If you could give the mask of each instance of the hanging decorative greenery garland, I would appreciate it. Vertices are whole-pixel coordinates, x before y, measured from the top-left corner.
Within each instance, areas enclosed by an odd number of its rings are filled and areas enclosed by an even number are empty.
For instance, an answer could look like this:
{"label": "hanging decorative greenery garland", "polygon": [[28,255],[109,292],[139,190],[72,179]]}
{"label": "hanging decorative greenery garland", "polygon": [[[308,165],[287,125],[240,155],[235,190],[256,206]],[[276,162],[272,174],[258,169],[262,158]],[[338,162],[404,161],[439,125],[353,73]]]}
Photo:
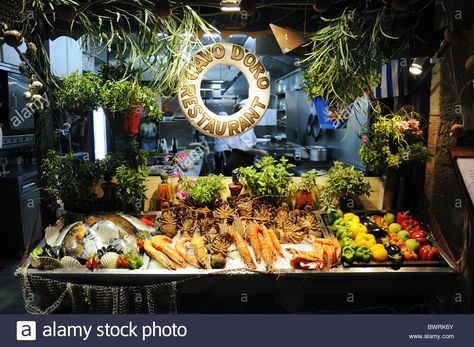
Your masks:
{"label": "hanging decorative greenery garland", "polygon": [[378,9],[372,10],[365,8],[346,8],[340,16],[332,19],[322,18],[327,24],[309,37],[310,41],[307,45],[311,47],[311,51],[302,63],[303,87],[310,98],[321,96],[326,99],[331,107],[335,107],[342,111],[346,109],[348,105],[368,91],[377,86],[380,81],[381,77],[377,71],[387,60],[384,42],[388,40],[393,42],[398,39],[389,34],[392,22],[394,18],[388,7],[384,6]]}

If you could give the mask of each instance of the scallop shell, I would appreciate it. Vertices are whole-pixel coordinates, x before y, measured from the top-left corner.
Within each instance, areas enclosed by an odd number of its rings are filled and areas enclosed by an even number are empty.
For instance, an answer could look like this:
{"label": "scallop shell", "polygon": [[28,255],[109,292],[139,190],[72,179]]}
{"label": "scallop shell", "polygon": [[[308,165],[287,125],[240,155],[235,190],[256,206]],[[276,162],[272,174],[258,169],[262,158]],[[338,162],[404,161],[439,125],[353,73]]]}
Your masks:
{"label": "scallop shell", "polygon": [[46,270],[53,270],[61,266],[61,262],[58,259],[49,257],[41,256],[37,258],[39,259],[42,268]]}
{"label": "scallop shell", "polygon": [[108,269],[113,269],[117,268],[117,263],[119,255],[117,253],[113,252],[107,252],[102,256],[100,260],[100,264],[101,268]]}
{"label": "scallop shell", "polygon": [[79,261],[76,259],[70,256],[66,256],[62,258],[60,262],[63,268],[69,268],[67,269],[76,268],[80,268],[82,267]]}
{"label": "scallop shell", "polygon": [[30,257],[30,263],[33,268],[39,268],[41,266],[41,262],[38,256],[36,255],[31,254]]}

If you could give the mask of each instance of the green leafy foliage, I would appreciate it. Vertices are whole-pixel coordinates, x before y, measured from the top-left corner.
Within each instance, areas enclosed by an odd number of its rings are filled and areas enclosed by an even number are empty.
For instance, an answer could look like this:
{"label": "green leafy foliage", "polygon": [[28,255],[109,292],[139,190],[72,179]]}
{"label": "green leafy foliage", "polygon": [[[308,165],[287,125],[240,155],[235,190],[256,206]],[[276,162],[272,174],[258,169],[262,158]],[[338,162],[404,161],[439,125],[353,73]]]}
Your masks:
{"label": "green leafy foliage", "polygon": [[119,160],[113,155],[107,155],[101,160],[97,160],[96,163],[98,170],[103,178],[107,181],[110,181],[115,174],[117,168],[120,164]]}
{"label": "green leafy foliage", "polygon": [[[117,54],[110,59],[126,56],[128,61],[135,62],[127,66],[125,75],[133,74],[133,79],[138,82],[143,72],[151,74],[151,88],[158,93],[165,96],[171,96],[177,92],[185,80],[184,67],[187,61],[187,55],[182,52],[191,52],[202,45],[196,35],[198,32],[209,33],[216,30],[197,14],[191,7],[184,5],[175,7],[171,16],[165,18],[160,17],[156,1],[144,0],[114,1],[105,0],[85,1],[78,2],[73,0],[32,0],[26,2],[27,9],[18,21],[23,23],[22,31],[28,37],[33,37],[39,45],[39,49],[44,57],[48,58],[46,47],[43,42],[48,42],[44,38],[45,33],[51,33],[51,37],[46,37],[53,39],[60,34],[77,38],[80,37],[86,53],[93,54],[106,50]],[[57,22],[65,5],[74,14],[70,24],[58,31]],[[43,75],[48,76],[49,72],[44,68]],[[142,66],[142,69],[134,69],[134,66]]]}
{"label": "green leafy foliage", "polygon": [[317,170],[314,169],[309,171],[302,174],[300,182],[296,185],[295,190],[298,191],[313,192],[317,190],[318,189],[317,180]]}
{"label": "green leafy foliage", "polygon": [[339,206],[342,199],[352,199],[360,195],[364,195],[369,196],[371,191],[371,184],[364,179],[364,174],[353,166],[345,167],[340,161],[335,161],[328,173],[328,178],[326,184],[320,189],[319,198],[323,210],[329,213],[335,211]]}
{"label": "green leafy foliage", "polygon": [[132,111],[136,108],[138,104],[142,105],[148,116],[157,120],[161,119],[162,112],[157,103],[157,97],[154,91],[147,87],[135,82],[127,80],[113,81],[115,80],[107,80],[101,89],[101,102],[103,107],[114,116],[122,115],[123,116]]}
{"label": "green leafy foliage", "polygon": [[376,103],[373,108],[373,121],[371,125],[369,138],[361,147],[359,153],[363,164],[370,170],[374,171],[392,169],[398,169],[402,163],[407,161],[422,163],[430,161],[432,156],[425,144],[419,124],[421,116],[410,107],[405,107],[395,113],[390,112],[386,115],[382,115],[382,109],[381,105]]}
{"label": "green leafy foliage", "polygon": [[309,36],[311,51],[302,63],[303,88],[310,98],[321,96],[328,101],[330,106],[335,106],[342,111],[357,98],[362,96],[364,92],[378,85],[382,76],[376,71],[386,62],[387,58],[384,54],[383,46],[387,40],[393,41],[398,39],[387,34],[389,31],[394,18],[386,6],[382,5],[379,9],[370,9],[366,7],[347,7],[339,17],[329,19],[321,18],[328,24]]}
{"label": "green leafy foliage", "polygon": [[75,72],[67,77],[61,77],[56,93],[56,100],[58,108],[64,108],[74,112],[91,112],[100,106],[100,78],[92,73],[86,73],[82,75]]}
{"label": "green leafy foliage", "polygon": [[67,210],[71,212],[84,212],[91,211],[96,201],[96,196],[93,189],[96,183],[99,181],[100,175],[95,164],[80,158],[72,154],[62,155],[57,154],[53,151],[49,151],[46,159],[43,160],[42,173],[42,177],[46,186],[45,190],[63,202]]}
{"label": "green leafy foliage", "polygon": [[119,206],[125,211],[139,211],[143,209],[143,202],[146,197],[145,193],[146,191],[145,180],[148,175],[147,167],[141,167],[136,170],[125,165],[121,165],[116,169],[117,189],[116,189]]}
{"label": "green leafy foliage", "polygon": [[189,192],[189,198],[191,203],[195,205],[201,206],[203,205],[211,207],[214,203],[221,195],[221,194],[225,188],[225,185],[223,179],[223,175],[210,174],[210,175],[197,178],[194,182],[188,178],[183,178],[183,190]]}
{"label": "green leafy foliage", "polygon": [[243,180],[247,188],[251,194],[257,197],[263,197],[262,201],[273,202],[278,202],[289,195],[290,191],[290,177],[288,169],[294,165],[288,163],[288,159],[282,158],[278,161],[272,157],[263,157],[252,166],[239,168],[238,174],[239,178]]}

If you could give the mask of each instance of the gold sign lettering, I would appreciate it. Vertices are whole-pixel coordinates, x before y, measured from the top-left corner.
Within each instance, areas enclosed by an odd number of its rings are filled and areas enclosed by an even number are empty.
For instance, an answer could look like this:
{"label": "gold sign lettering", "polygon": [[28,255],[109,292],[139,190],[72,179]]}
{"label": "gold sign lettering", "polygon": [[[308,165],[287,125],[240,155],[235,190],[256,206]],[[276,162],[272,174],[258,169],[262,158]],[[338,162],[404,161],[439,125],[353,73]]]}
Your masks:
{"label": "gold sign lettering", "polygon": [[243,58],[244,54],[244,50],[242,47],[235,45],[232,46],[232,50],[231,59],[234,60],[240,60]]}
{"label": "gold sign lettering", "polygon": [[[255,126],[263,116],[270,98],[270,83],[269,76],[264,67],[255,54],[240,46],[228,43],[220,43],[206,46],[195,54],[190,60],[184,73],[188,81],[181,88],[178,94],[181,109],[192,125],[202,132],[215,137],[227,137],[239,135]],[[200,95],[200,84],[192,81],[200,81],[208,70],[219,64],[227,64],[238,68],[246,77],[250,86],[249,91],[249,100],[239,112],[230,116],[222,117],[210,112],[203,102]]]}

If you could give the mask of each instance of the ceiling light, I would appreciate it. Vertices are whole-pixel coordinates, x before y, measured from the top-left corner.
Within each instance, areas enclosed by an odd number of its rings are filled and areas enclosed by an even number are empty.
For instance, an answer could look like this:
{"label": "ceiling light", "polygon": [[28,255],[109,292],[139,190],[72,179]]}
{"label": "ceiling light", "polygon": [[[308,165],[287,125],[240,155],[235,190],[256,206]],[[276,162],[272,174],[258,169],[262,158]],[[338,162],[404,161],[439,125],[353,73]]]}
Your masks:
{"label": "ceiling light", "polygon": [[222,80],[212,80],[209,82],[218,84],[222,84],[225,82]]}
{"label": "ceiling light", "polygon": [[239,3],[238,1],[223,1],[220,3],[221,7],[221,11],[226,12],[240,12],[240,8]]}
{"label": "ceiling light", "polygon": [[427,58],[415,58],[409,68],[409,72],[413,74],[414,75],[419,75],[421,74],[423,70],[423,66],[426,59]]}

